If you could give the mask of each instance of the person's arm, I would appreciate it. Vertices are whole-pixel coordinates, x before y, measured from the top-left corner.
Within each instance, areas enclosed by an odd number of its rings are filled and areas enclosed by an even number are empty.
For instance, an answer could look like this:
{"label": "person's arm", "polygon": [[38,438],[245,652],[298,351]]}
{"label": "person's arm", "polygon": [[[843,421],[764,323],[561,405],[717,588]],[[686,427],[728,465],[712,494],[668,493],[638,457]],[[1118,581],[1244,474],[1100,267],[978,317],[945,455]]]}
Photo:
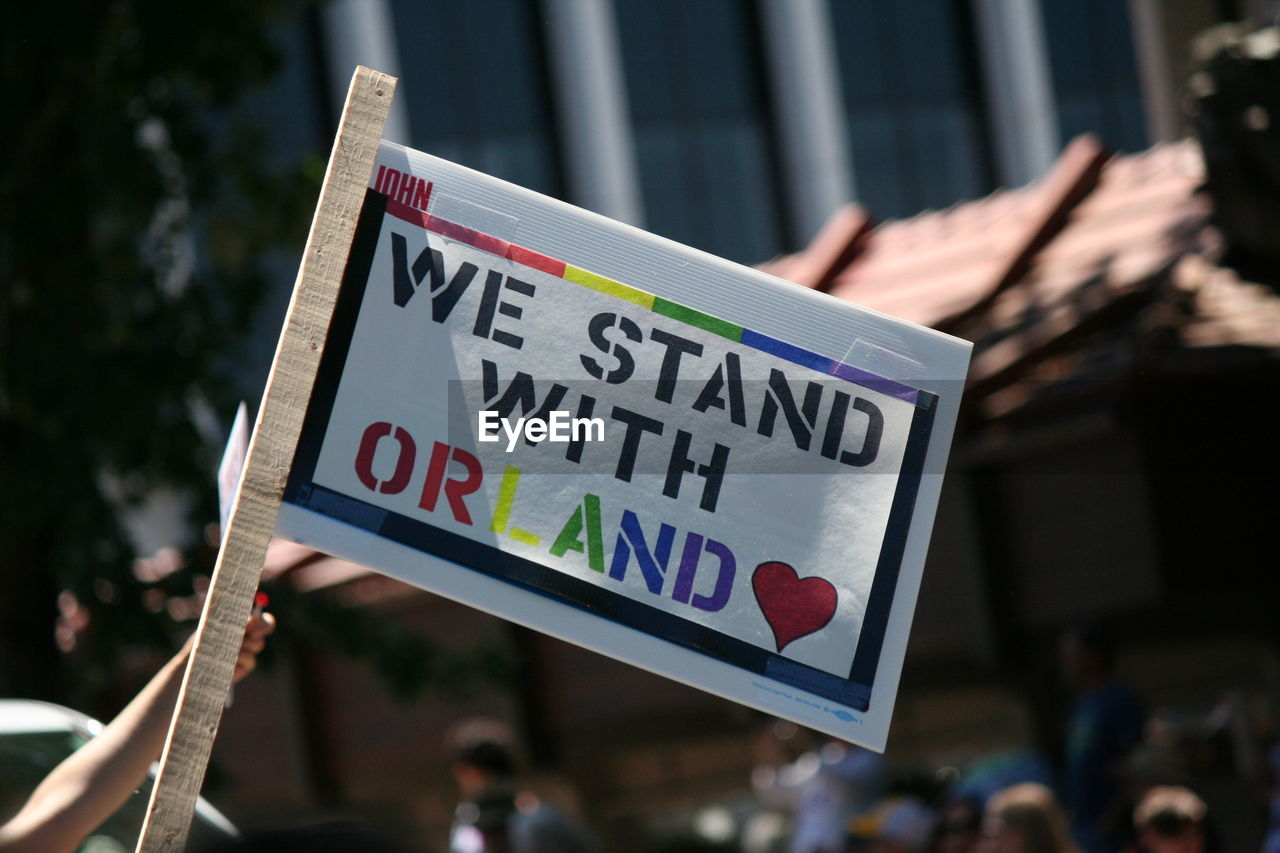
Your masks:
{"label": "person's arm", "polygon": [[[85,837],[123,805],[144,780],[151,764],[161,755],[190,651],[190,643],[171,659],[100,734],[64,760],[39,784],[19,813],[0,828],[0,852],[7,853],[61,853],[75,850]],[[250,618],[236,664],[234,681],[239,681],[256,666],[256,657],[265,645],[265,638],[275,627],[274,619],[267,613]]]}

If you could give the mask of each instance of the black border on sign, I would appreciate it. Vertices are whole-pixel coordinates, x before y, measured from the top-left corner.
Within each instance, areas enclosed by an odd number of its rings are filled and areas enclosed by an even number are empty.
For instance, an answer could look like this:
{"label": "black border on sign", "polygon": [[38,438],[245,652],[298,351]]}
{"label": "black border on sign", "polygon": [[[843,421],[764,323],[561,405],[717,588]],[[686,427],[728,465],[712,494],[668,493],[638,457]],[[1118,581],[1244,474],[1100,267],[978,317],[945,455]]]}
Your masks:
{"label": "black border on sign", "polygon": [[386,212],[387,197],[370,189],[366,194],[283,501],[329,517],[469,569],[707,655],[751,672],[863,711],[868,709],[936,410],[938,397],[922,391],[910,426],[898,485],[894,497],[849,677],[844,679],[559,571],[447,530],[382,508],[312,482],[346,362]]}

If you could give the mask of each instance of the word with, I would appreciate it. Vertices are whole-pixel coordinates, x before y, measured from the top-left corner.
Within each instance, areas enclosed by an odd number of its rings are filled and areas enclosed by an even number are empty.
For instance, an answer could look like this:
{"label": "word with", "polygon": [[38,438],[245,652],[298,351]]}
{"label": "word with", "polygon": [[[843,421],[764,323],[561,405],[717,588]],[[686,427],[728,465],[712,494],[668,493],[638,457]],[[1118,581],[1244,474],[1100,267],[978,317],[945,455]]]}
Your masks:
{"label": "word with", "polygon": [[552,410],[548,419],[533,417],[518,417],[513,427],[509,419],[492,410],[480,410],[478,414],[477,437],[479,442],[498,442],[500,438],[498,431],[499,425],[509,440],[504,451],[511,453],[521,435],[530,443],[536,444],[544,440],[561,443],[604,440],[604,421],[600,418],[573,418],[568,411]]}
{"label": "word with", "polygon": [[[708,512],[715,512],[731,449],[715,441],[708,462],[699,461],[692,455],[693,433],[677,428],[672,442],[663,485],[663,496],[678,500],[685,475],[692,474],[705,480],[698,506]],[[500,387],[497,364],[482,358],[482,385],[485,403],[504,420],[519,404],[522,415],[545,420],[563,401],[569,389],[561,383],[552,383],[539,406],[533,376],[518,370],[504,391]],[[668,431],[664,422],[615,404],[608,412],[612,420],[624,426],[625,431],[617,452],[613,477],[623,482],[631,482],[644,435],[663,436]],[[597,400],[592,395],[580,394],[576,420],[588,419],[595,411]],[[572,435],[565,449],[565,460],[580,464],[584,442]]]}

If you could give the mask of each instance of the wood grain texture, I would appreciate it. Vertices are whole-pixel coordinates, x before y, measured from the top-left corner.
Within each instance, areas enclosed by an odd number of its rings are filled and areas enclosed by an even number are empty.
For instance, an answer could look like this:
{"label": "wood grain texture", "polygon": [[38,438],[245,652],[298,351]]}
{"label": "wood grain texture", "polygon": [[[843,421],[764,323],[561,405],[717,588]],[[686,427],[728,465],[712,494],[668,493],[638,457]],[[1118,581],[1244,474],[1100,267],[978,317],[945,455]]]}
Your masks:
{"label": "wood grain texture", "polygon": [[230,516],[172,722],[137,849],[138,853],[183,850],[203,778],[267,549],[274,527],[361,207],[396,84],[396,78],[358,66],[352,80],[247,457],[245,470]]}

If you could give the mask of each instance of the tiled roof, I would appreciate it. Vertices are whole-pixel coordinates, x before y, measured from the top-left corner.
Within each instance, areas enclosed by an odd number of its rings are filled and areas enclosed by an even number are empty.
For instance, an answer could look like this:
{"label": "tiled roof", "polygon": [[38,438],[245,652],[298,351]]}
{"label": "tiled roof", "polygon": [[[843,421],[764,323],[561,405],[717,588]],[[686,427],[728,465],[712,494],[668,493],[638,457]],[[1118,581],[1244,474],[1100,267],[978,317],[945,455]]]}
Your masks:
{"label": "tiled roof", "polygon": [[[970,383],[977,387],[997,387],[1031,362],[1059,352],[1087,334],[1126,322],[1155,299],[1181,298],[1180,339],[1185,346],[1206,346],[1238,340],[1275,349],[1280,342],[1280,324],[1269,323],[1280,311],[1280,299],[1268,288],[1242,285],[1212,263],[1217,250],[1208,223],[1212,205],[1201,189],[1205,173],[1198,144],[1190,140],[1161,145],[1136,155],[1109,156],[1091,135],[1074,139],[1045,178],[1022,188],[998,191],[985,198],[869,228],[867,213],[853,208],[837,213],[807,249],[763,266],[768,272],[883,312],[955,334],[976,342]],[[1186,259],[1198,259],[1199,269],[1214,269],[1215,275],[1198,274],[1204,288],[1188,301],[1187,274],[1172,274]]]}
{"label": "tiled roof", "polygon": [[906,319],[934,327],[949,325],[952,319],[969,313],[1018,280],[1036,255],[1060,229],[1073,201],[1085,195],[1095,183],[1106,155],[1091,137],[1082,137],[1071,145],[1047,177],[1023,189],[999,191],[986,198],[904,220],[887,222],[868,233],[863,249],[854,262],[834,276],[827,292]]}
{"label": "tiled roof", "polygon": [[1188,297],[1192,307],[1176,325],[1179,340],[1185,347],[1244,347],[1273,352],[1280,351],[1280,300],[1272,287],[1241,280],[1232,270],[1219,268],[1191,255],[1180,264],[1176,284]]}

